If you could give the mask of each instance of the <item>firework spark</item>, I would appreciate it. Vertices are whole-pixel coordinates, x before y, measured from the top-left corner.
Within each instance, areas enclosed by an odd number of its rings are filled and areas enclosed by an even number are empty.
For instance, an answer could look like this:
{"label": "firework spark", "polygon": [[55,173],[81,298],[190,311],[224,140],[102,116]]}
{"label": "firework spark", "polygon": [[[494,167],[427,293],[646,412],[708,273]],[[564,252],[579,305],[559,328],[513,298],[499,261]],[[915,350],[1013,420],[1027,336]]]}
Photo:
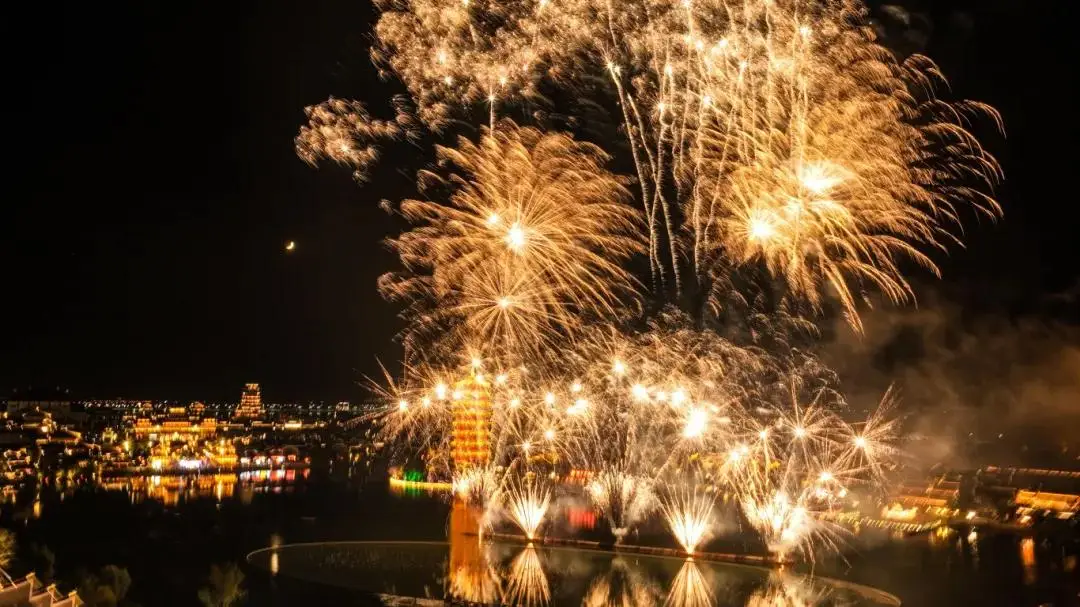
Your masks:
{"label": "firework spark", "polygon": [[387,298],[432,305],[413,318],[410,342],[440,341],[459,349],[476,335],[483,335],[490,350],[535,354],[555,340],[576,333],[581,318],[618,316],[621,307],[634,292],[634,280],[620,264],[642,248],[634,210],[624,202],[628,195],[622,180],[603,168],[608,157],[598,148],[560,134],[547,134],[505,122],[496,130],[487,130],[477,144],[461,138],[456,148],[438,148],[439,160],[458,169],[446,178],[428,172],[423,178],[433,186],[439,182],[452,190],[447,203],[413,200],[401,204],[401,213],[418,226],[390,242],[409,271],[384,276],[379,285]]}
{"label": "firework spark", "polygon": [[[706,542],[715,493],[730,495],[769,549],[784,557],[838,544],[829,516],[845,506],[851,487],[880,485],[896,464],[897,423],[891,412],[892,395],[866,420],[851,423],[833,373],[795,344],[814,330],[802,317],[836,306],[860,332],[858,304],[871,289],[900,304],[915,297],[903,270],[913,264],[937,272],[931,253],[956,242],[962,218],[973,211],[996,219],[1001,210],[988,192],[1000,178],[999,166],[967,129],[971,120],[998,116],[983,104],[939,100],[943,79],[931,60],[917,56],[900,61],[875,40],[861,0],[713,0],[598,3],[582,0],[380,0],[374,59],[381,69],[400,78],[412,97],[393,121],[374,120],[360,104],[332,99],[310,109],[296,149],[308,163],[330,158],[366,176],[383,140],[416,136],[411,108],[427,127],[443,131],[480,106],[487,119],[479,137],[436,148],[440,168],[420,173],[421,200],[405,200],[398,211],[413,227],[389,242],[405,268],[379,280],[384,297],[404,303],[406,369],[380,389],[387,406],[366,417],[386,443],[424,461],[429,475],[453,479],[455,491],[480,512],[484,530],[504,507],[530,539],[543,521],[553,490],[535,479],[559,481],[569,468],[619,540],[658,508],[687,553]],[[583,99],[592,117],[610,109],[627,139],[629,158],[615,159],[596,145],[500,119],[503,111],[553,124],[547,109],[565,95]],[[622,160],[636,179],[619,176],[607,168]],[[573,129],[583,117],[562,115]]]}
{"label": "firework spark", "polygon": [[590,497],[595,505],[608,519],[617,541],[621,541],[630,529],[656,508],[656,500],[652,483],[649,479],[635,476],[616,470],[602,470],[588,487]]}
{"label": "firework spark", "polygon": [[713,494],[702,491],[698,483],[690,483],[687,488],[680,487],[671,491],[662,501],[661,509],[665,520],[676,539],[688,554],[693,554],[696,548],[708,533],[712,524],[712,514],[715,502]]}
{"label": "firework spark", "polygon": [[482,100],[493,118],[497,103],[534,98],[540,82],[572,89],[599,76],[610,81],[638,178],[641,208],[647,223],[653,277],[677,291],[710,293],[721,258],[756,260],[786,281],[792,293],[816,306],[831,289],[855,327],[859,328],[856,296],[864,284],[873,285],[898,302],[913,297],[899,264],[908,258],[936,273],[934,262],[919,248],[939,249],[954,241],[962,207],[996,217],[1001,211],[986,191],[1000,179],[1000,167],[964,127],[978,116],[1000,121],[993,109],[973,102],[948,103],[933,96],[944,80],[931,60],[916,55],[901,63],[869,34],[866,9],[859,0],[820,3],[807,0],[716,0],[602,4],[579,0],[560,2],[444,2],[436,0],[384,0],[377,29],[376,62],[393,70],[413,92],[428,123],[439,127],[457,109]]}
{"label": "firework spark", "polygon": [[304,109],[310,123],[301,128],[294,145],[298,156],[312,166],[317,166],[321,160],[328,159],[353,169],[353,176],[359,183],[367,180],[371,169],[379,157],[378,144],[403,137],[413,137],[416,128],[404,106],[399,101],[396,121],[375,120],[361,102],[332,98],[326,101]]}
{"label": "firework spark", "polygon": [[529,540],[534,539],[547,511],[550,502],[551,492],[547,486],[540,486],[536,481],[523,481],[518,484],[512,485],[506,492],[506,497],[512,518]]}

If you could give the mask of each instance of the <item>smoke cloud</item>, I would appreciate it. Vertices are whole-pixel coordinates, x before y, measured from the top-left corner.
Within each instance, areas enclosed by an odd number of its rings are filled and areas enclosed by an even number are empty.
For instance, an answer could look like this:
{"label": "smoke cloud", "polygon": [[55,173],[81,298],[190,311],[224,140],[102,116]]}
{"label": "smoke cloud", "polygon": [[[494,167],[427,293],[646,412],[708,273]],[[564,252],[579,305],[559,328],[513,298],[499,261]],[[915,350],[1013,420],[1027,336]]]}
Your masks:
{"label": "smoke cloud", "polygon": [[[857,336],[838,322],[824,357],[838,371],[853,407],[869,408],[891,383],[900,391],[900,411],[914,440],[908,448],[920,466],[941,464],[955,469],[991,464],[1070,467],[1080,466],[1080,332],[1075,325],[1050,319],[1043,309],[1037,317],[969,312],[954,302],[923,296],[919,309],[887,306],[864,314],[865,335]],[[1055,304],[1073,306],[1074,296],[1057,296]]]}

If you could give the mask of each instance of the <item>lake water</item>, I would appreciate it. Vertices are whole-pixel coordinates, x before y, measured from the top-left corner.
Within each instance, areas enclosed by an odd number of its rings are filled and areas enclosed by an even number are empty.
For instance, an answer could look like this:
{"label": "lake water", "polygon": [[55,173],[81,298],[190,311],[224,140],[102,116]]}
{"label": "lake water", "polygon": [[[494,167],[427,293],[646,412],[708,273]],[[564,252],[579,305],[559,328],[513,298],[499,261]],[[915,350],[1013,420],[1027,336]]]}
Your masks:
{"label": "lake water", "polygon": [[248,560],[253,566],[280,575],[325,585],[399,598],[452,599],[481,604],[546,605],[633,605],[642,607],[676,605],[703,607],[710,605],[747,606],[800,604],[895,607],[899,602],[881,591],[757,567],[678,558],[563,547],[550,547],[483,541],[473,536],[442,542],[342,542],[290,545],[254,552]]}
{"label": "lake water", "polygon": [[[390,491],[385,481],[369,482],[342,473],[334,474],[313,470],[309,478],[239,478],[230,486],[226,479],[198,479],[156,495],[141,489],[87,485],[59,490],[51,486],[3,505],[0,520],[5,527],[16,529],[21,543],[46,545],[55,555],[55,576],[62,582],[76,580],[76,571],[114,564],[128,568],[134,581],[129,598],[147,607],[197,605],[196,594],[213,563],[236,562],[245,568],[250,605],[277,605],[369,604],[364,588],[312,579],[281,561],[275,575],[266,564],[246,564],[247,554],[267,546],[315,542],[373,540],[447,542],[452,507],[444,496]],[[896,538],[877,531],[846,539],[845,557],[822,559],[814,566],[814,573],[880,588],[915,606],[1002,605],[1024,607],[1080,605],[1076,543],[1024,538],[984,531]],[[703,579],[717,605],[742,605],[758,591],[769,592],[769,575],[731,576],[711,565],[698,564],[700,574],[686,573],[683,578]],[[542,549],[536,556],[549,581],[553,598],[565,588],[570,605],[591,588],[599,575],[622,568],[609,554],[585,558],[583,567],[597,574],[565,582],[556,564],[567,560]],[[600,534],[604,523],[584,505],[565,504],[553,525],[586,536]],[[668,591],[685,564],[678,559],[645,567],[661,593]],[[493,568],[510,572],[520,546],[492,547]],[[448,582],[437,583],[438,570],[431,570],[430,594],[435,597]],[[721,537],[714,542],[726,548],[747,541]],[[614,588],[626,587],[630,575],[615,574]],[[449,555],[446,543],[430,548],[437,555]],[[355,568],[358,580],[370,570]],[[726,595],[733,586],[742,595]],[[153,479],[139,486],[153,487]]]}

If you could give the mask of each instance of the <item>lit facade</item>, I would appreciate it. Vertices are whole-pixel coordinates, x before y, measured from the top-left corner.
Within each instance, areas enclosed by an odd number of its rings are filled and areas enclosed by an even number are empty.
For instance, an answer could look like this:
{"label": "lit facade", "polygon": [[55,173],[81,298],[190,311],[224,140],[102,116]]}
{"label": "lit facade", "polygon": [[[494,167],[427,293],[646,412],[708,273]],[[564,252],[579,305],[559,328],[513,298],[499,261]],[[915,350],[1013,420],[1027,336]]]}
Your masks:
{"label": "lit facade", "polygon": [[189,416],[188,410],[182,407],[171,407],[164,416],[155,416],[137,417],[131,427],[137,437],[146,436],[155,439],[161,436],[170,436],[178,440],[186,440],[194,437],[216,433],[218,429],[218,421],[212,417],[201,418]]}
{"label": "lit facade", "polygon": [[1027,513],[1041,511],[1051,511],[1058,514],[1060,518],[1068,518],[1080,510],[1080,495],[1026,490],[1019,490],[1016,495],[1014,500],[1019,510]]}
{"label": "lit facade", "polygon": [[491,459],[490,430],[492,407],[488,385],[481,375],[475,374],[455,384],[452,411],[453,432],[451,439],[451,457],[453,467],[458,471],[487,464]]}
{"label": "lit facade", "polygon": [[243,390],[241,400],[234,413],[233,417],[236,419],[254,419],[261,418],[262,414],[261,393],[259,383],[248,383]]}

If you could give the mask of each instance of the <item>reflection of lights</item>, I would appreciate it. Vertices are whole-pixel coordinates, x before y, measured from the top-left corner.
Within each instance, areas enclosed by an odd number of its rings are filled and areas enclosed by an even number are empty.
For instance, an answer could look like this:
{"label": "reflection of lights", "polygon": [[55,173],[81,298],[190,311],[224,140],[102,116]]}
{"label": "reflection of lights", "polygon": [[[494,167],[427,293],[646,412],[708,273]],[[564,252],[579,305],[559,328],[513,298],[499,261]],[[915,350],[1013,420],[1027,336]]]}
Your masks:
{"label": "reflection of lights", "polygon": [[1024,580],[1025,584],[1033,584],[1036,578],[1036,558],[1034,541],[1031,537],[1023,539],[1020,543],[1020,556],[1024,571]]}
{"label": "reflection of lights", "polygon": [[707,580],[693,559],[688,558],[672,582],[665,605],[672,607],[711,607],[715,604]]}
{"label": "reflection of lights", "polygon": [[616,359],[613,363],[612,370],[615,375],[623,375],[626,370],[625,364],[623,361]]}
{"label": "reflection of lights", "polygon": [[536,550],[531,544],[518,553],[512,561],[505,594],[503,604],[528,606],[539,605],[547,605],[550,600],[550,591],[547,578]]}
{"label": "reflection of lights", "polygon": [[644,401],[649,399],[649,394],[647,388],[640,384],[635,384],[631,390],[632,395],[636,400],[640,401]]}

